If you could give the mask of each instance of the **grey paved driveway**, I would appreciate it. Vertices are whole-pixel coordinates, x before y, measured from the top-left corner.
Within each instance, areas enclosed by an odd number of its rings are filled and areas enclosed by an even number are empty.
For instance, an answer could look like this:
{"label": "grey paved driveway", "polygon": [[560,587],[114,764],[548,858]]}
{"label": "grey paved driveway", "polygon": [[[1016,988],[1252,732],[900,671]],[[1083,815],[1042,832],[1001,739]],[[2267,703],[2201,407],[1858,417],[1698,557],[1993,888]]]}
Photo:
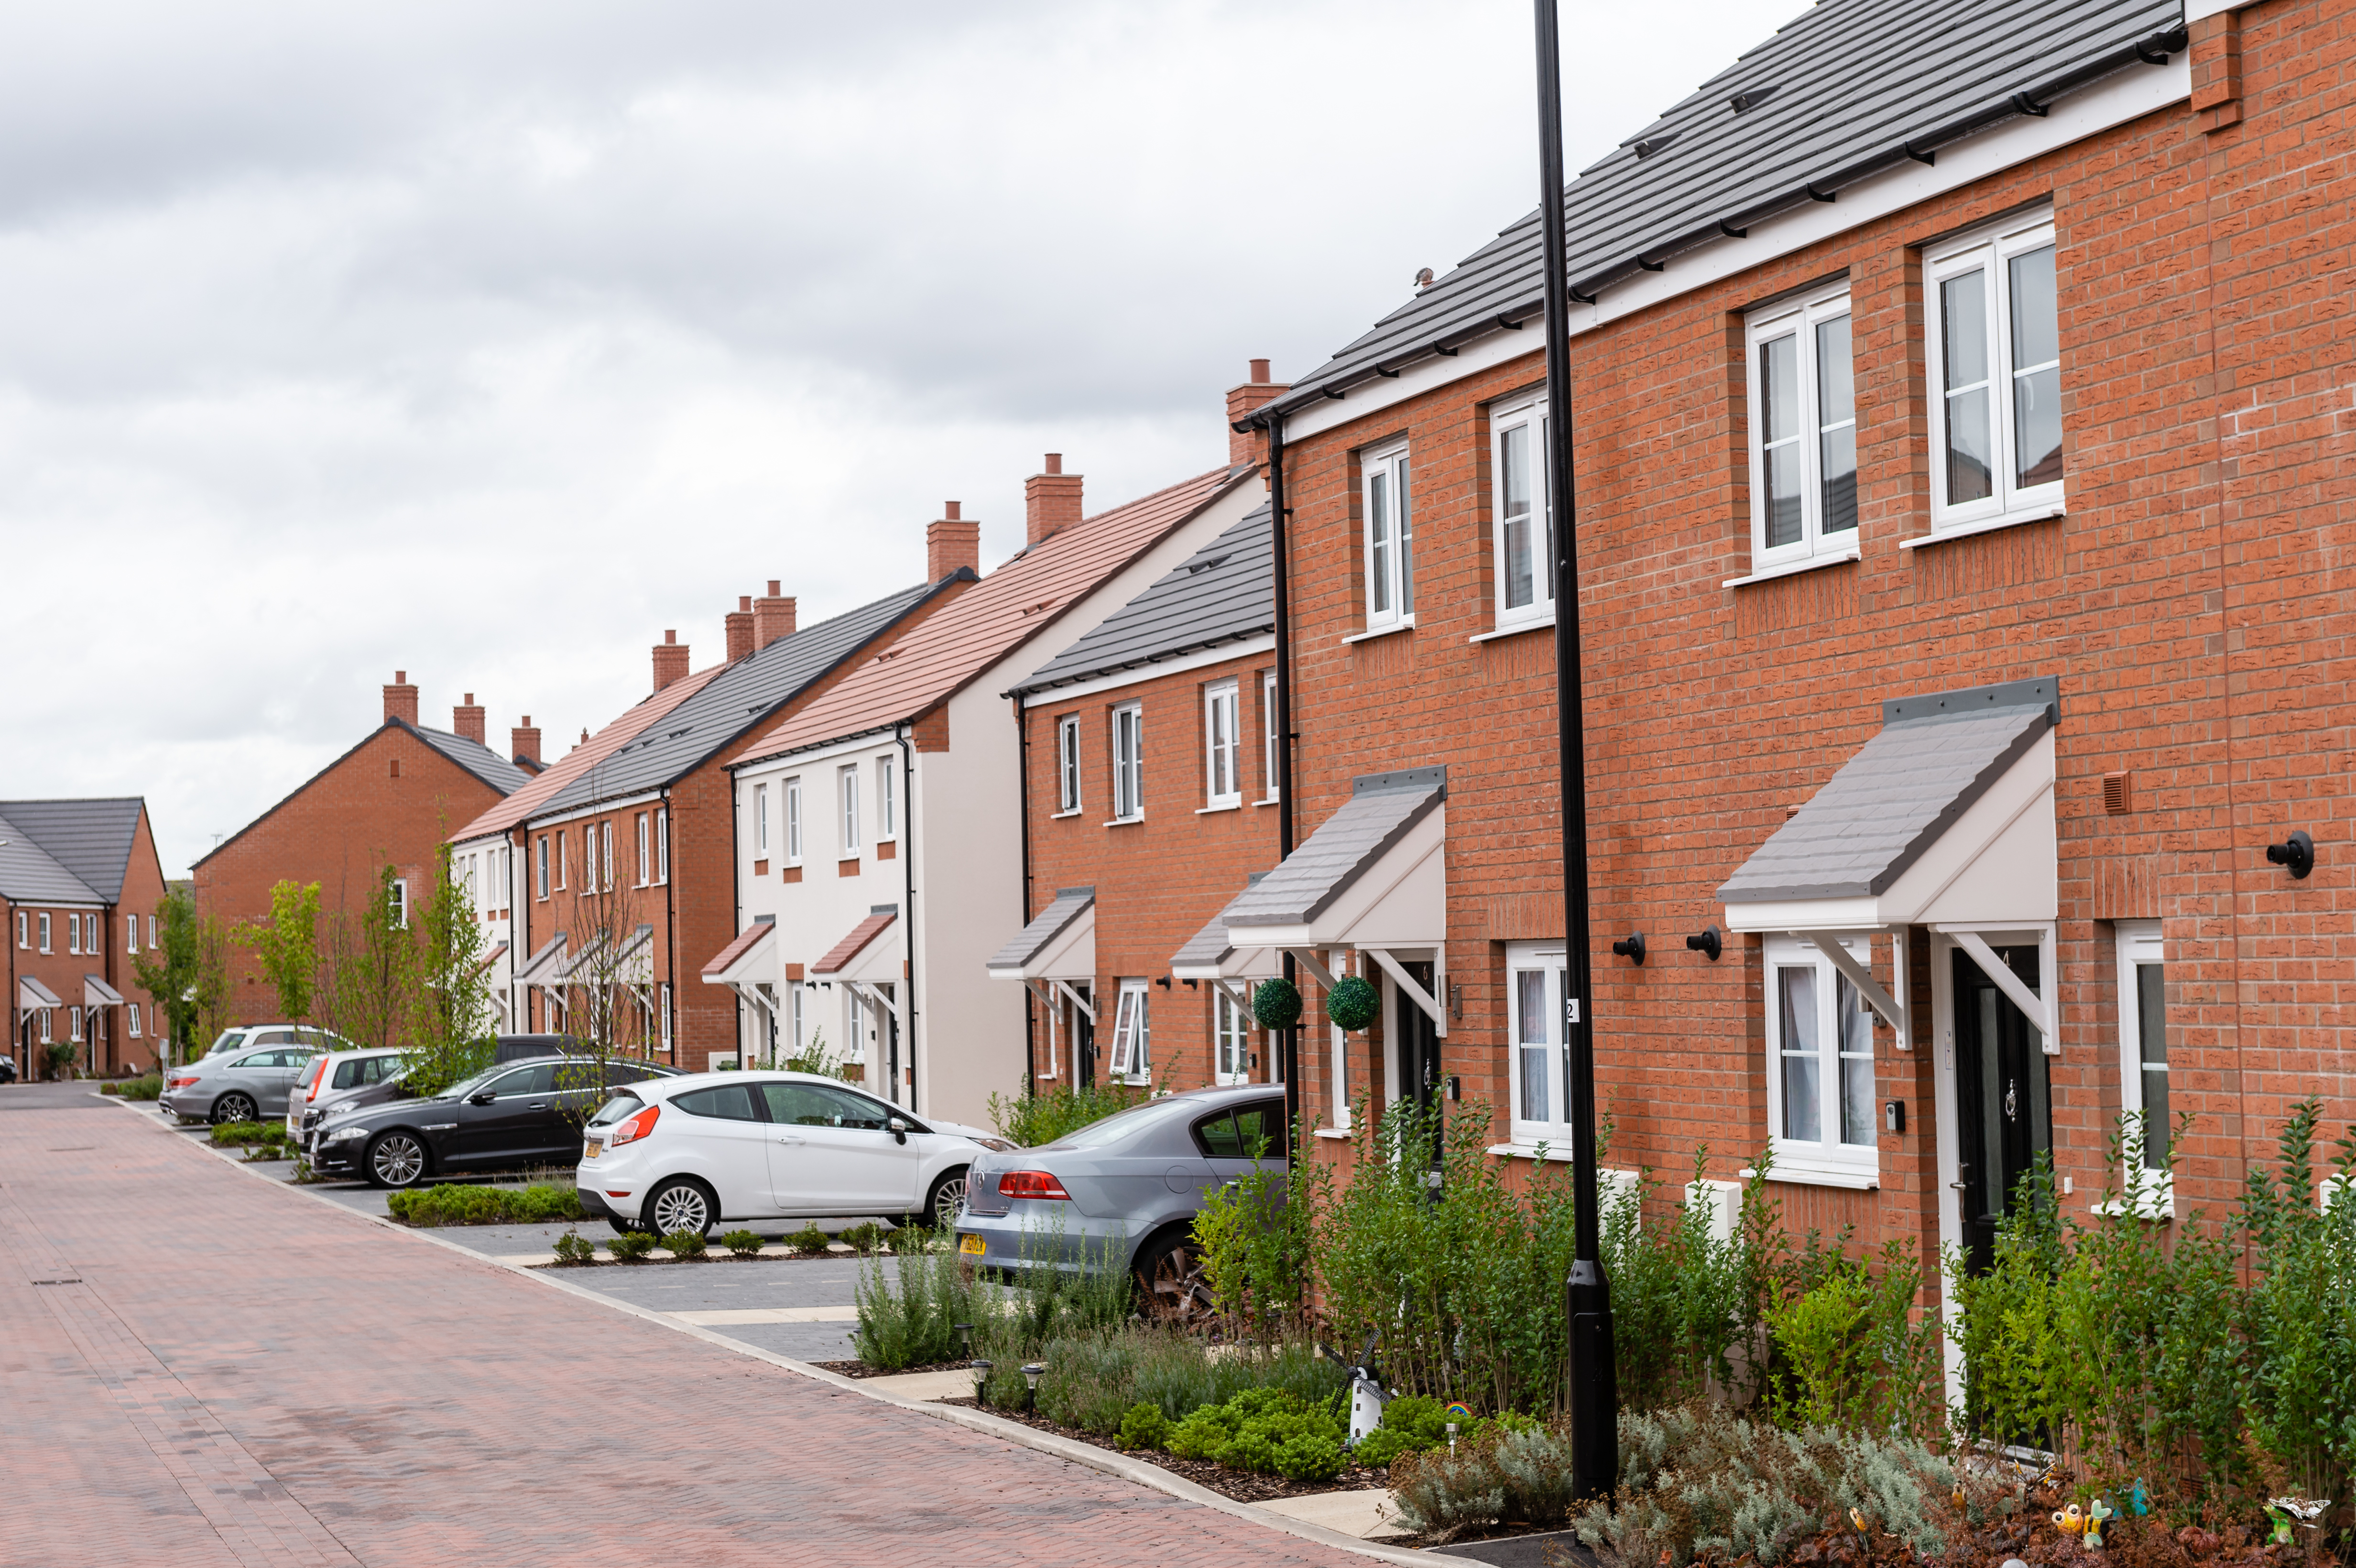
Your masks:
{"label": "grey paved driveway", "polygon": [[[25,1106],[0,1118],[0,1380],[8,1398],[0,1456],[13,1499],[0,1525],[0,1563],[37,1568],[90,1564],[519,1564],[831,1563],[1355,1565],[1363,1561],[978,1433],[846,1392],[376,1224],[231,1168],[149,1118],[88,1101],[89,1109]],[[771,1288],[825,1290],[827,1264],[779,1264]],[[696,1290],[740,1289],[720,1264],[694,1272]]]}

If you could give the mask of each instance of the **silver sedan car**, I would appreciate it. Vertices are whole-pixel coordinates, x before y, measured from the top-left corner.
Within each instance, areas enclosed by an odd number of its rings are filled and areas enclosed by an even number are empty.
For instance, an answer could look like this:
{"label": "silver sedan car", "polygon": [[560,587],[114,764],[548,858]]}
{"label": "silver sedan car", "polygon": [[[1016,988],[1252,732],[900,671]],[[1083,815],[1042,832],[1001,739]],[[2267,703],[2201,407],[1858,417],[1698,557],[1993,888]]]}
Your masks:
{"label": "silver sedan car", "polygon": [[970,1164],[965,1207],[955,1221],[962,1255],[984,1267],[1015,1273],[1044,1265],[1070,1272],[1115,1261],[1131,1271],[1162,1310],[1190,1317],[1204,1302],[1191,1227],[1207,1192],[1265,1168],[1274,1170],[1280,1197],[1285,1181],[1285,1115],[1282,1085],[1246,1084],[1194,1091],[1161,1097],[1087,1125],[1040,1147],[981,1153]]}

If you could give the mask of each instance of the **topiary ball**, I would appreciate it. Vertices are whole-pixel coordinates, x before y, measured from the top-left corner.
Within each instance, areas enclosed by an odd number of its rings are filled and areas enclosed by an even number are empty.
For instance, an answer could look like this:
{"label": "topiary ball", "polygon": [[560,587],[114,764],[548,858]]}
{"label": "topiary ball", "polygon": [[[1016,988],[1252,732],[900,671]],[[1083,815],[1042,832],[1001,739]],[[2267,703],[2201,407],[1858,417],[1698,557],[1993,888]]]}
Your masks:
{"label": "topiary ball", "polygon": [[1264,1029],[1276,1031],[1290,1029],[1299,1023],[1302,1011],[1302,1001],[1298,987],[1291,982],[1280,976],[1260,982],[1255,989],[1252,999],[1252,1009],[1255,1019]]}
{"label": "topiary ball", "polygon": [[1355,1032],[1368,1028],[1380,1015],[1380,998],[1376,987],[1364,976],[1351,976],[1341,978],[1327,997],[1326,1009],[1332,1021],[1345,1031]]}

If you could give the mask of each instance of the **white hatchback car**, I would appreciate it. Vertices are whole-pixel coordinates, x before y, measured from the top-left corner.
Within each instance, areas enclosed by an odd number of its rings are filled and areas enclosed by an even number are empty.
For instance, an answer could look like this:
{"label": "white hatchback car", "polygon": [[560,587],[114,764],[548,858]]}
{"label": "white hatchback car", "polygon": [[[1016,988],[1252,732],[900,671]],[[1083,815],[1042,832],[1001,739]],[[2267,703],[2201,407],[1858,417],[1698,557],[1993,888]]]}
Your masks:
{"label": "white hatchback car", "polygon": [[584,1209],[607,1217],[617,1231],[706,1232],[723,1221],[782,1218],[921,1217],[939,1225],[951,1222],[963,1204],[967,1170],[978,1148],[1008,1151],[1014,1146],[981,1129],[913,1115],[830,1078],[799,1072],[728,1071],[636,1083],[615,1093],[588,1123],[575,1182]]}

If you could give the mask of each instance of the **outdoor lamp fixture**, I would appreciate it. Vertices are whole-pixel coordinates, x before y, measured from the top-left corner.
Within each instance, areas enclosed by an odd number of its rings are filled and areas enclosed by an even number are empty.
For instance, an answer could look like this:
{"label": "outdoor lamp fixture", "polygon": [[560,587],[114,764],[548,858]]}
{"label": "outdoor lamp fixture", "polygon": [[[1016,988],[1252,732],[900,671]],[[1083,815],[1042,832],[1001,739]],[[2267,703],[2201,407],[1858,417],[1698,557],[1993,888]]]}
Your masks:
{"label": "outdoor lamp fixture", "polygon": [[1158,978],[1154,983],[1166,991],[1172,988],[1172,976],[1166,974]]}
{"label": "outdoor lamp fixture", "polygon": [[1026,1381],[1026,1392],[1025,1411],[1035,1411],[1035,1400],[1038,1384],[1046,1369],[1042,1362],[1025,1363],[1020,1370]]}
{"label": "outdoor lamp fixture", "polygon": [[2310,836],[2303,830],[2292,830],[2285,843],[2268,845],[2265,853],[2268,863],[2287,867],[2294,880],[2303,880],[2310,874],[2315,861],[2314,845]]}
{"label": "outdoor lamp fixture", "polygon": [[953,1325],[954,1329],[961,1336],[961,1346],[964,1354],[969,1359],[972,1351],[971,1342],[972,1324],[960,1322]]}
{"label": "outdoor lamp fixture", "polygon": [[1704,927],[1702,932],[1689,935],[1684,940],[1687,949],[1704,953],[1713,963],[1720,957],[1723,946],[1721,936],[1715,925]]}
{"label": "outdoor lamp fixture", "polygon": [[1546,389],[1550,416],[1543,423],[1553,549],[1554,634],[1566,947],[1562,997],[1567,1086],[1574,1161],[1575,1258],[1566,1283],[1568,1402],[1572,1420],[1573,1496],[1581,1499],[1607,1497],[1618,1483],[1616,1372],[1610,1289],[1601,1258],[1592,1016],[1590,1001],[1591,947],[1575,501],[1568,313],[1569,309],[1560,87],[1560,48],[1557,0],[1535,0]]}
{"label": "outdoor lamp fixture", "polygon": [[976,1359],[969,1363],[974,1378],[976,1404],[985,1406],[989,1403],[988,1392],[989,1381],[994,1363],[987,1359]]}
{"label": "outdoor lamp fixture", "polygon": [[1646,944],[1644,935],[1640,931],[1632,933],[1625,940],[1613,941],[1612,950],[1615,955],[1628,957],[1640,967],[1645,960]]}

